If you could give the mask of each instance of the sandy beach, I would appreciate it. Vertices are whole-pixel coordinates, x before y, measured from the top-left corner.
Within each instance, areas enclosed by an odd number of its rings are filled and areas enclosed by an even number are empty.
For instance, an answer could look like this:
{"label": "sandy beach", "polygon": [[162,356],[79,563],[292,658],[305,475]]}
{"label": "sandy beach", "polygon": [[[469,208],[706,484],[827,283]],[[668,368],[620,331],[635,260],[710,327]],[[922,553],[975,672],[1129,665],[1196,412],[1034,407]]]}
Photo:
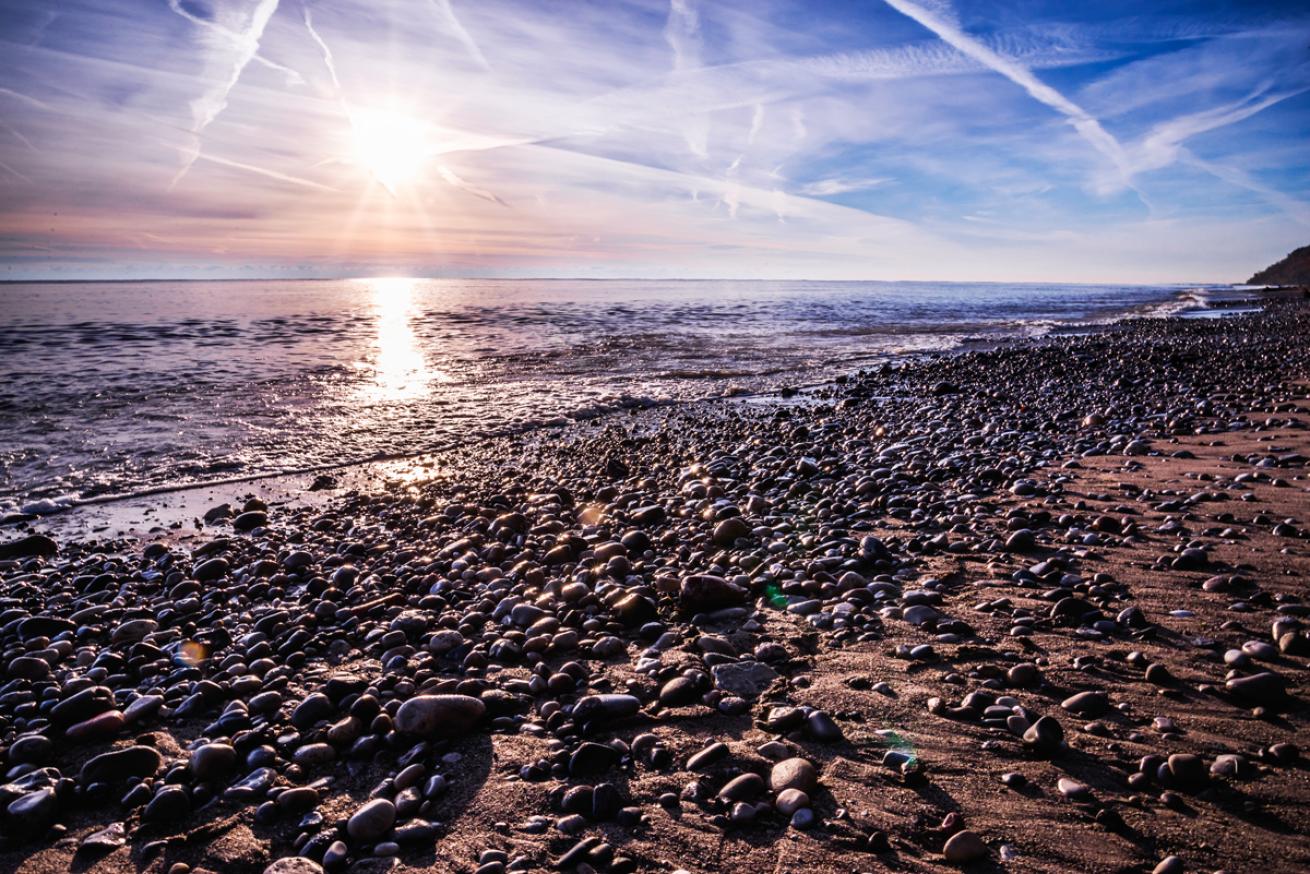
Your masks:
{"label": "sandy beach", "polygon": [[1214,319],[1154,319],[839,374],[815,389],[624,412],[437,453],[392,470],[345,473],[311,494],[306,477],[148,500],[126,515],[96,506],[9,526],[0,535],[0,758],[0,870],[197,872],[566,871],[1298,871],[1310,865],[1307,577],[1310,572],[1310,304],[1290,294],[1254,313]]}

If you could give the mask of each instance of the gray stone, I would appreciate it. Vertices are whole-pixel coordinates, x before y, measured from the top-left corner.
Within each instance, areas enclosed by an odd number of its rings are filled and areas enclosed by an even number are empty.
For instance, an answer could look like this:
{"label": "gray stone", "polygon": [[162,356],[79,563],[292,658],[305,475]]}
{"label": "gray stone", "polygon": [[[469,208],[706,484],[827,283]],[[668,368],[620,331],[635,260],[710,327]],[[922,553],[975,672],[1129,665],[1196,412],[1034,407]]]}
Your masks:
{"label": "gray stone", "polygon": [[714,666],[711,670],[715,685],[719,689],[742,698],[751,699],[758,698],[778,677],[777,672],[767,665],[757,661],[744,661],[727,663]]}

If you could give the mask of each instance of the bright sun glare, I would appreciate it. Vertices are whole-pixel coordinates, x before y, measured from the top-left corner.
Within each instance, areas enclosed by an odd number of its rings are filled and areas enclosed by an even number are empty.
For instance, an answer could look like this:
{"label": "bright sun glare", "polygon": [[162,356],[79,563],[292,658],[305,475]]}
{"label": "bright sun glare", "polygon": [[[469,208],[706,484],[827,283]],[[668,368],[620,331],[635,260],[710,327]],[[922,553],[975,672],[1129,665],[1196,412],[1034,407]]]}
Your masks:
{"label": "bright sun glare", "polygon": [[416,118],[390,110],[370,110],[353,114],[352,121],[354,139],[353,144],[356,162],[369,172],[393,195],[400,188],[415,182],[421,174],[431,151],[427,126]]}

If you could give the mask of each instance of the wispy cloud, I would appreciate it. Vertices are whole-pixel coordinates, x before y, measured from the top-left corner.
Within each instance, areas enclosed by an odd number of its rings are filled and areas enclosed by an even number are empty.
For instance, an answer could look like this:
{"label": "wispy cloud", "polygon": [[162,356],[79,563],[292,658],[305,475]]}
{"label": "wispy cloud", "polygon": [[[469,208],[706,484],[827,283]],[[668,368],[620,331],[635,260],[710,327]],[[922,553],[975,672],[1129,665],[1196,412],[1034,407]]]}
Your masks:
{"label": "wispy cloud", "polygon": [[202,18],[186,10],[179,0],[168,0],[170,8],[177,14],[197,25],[202,31],[216,35],[209,47],[215,56],[213,63],[219,69],[215,79],[202,95],[192,102],[193,129],[197,141],[183,148],[183,163],[172,181],[173,186],[182,179],[200,154],[200,136],[218,117],[227,106],[229,95],[245,69],[256,57],[264,30],[278,6],[278,0],[253,0],[253,7],[242,1],[216,7],[213,19]]}
{"label": "wispy cloud", "polygon": [[886,0],[887,4],[937,34],[942,40],[1023,88],[1032,98],[1066,116],[1077,132],[1094,148],[1103,155],[1119,170],[1123,184],[1127,185],[1131,176],[1123,146],[1102,125],[1100,121],[1052,87],[1042,82],[1024,65],[995,51],[963,30],[955,19],[944,12],[943,7],[935,4],[931,7],[906,0]]}
{"label": "wispy cloud", "polygon": [[[676,75],[696,70],[702,66],[702,42],[699,17],[693,4],[694,0],[670,0],[665,36],[673,55],[673,70]],[[709,116],[690,107],[683,125],[683,134],[688,147],[695,156],[703,158],[708,157]]]}
{"label": "wispy cloud", "polygon": [[[305,0],[296,8],[270,0],[176,0],[146,4],[66,0],[52,22],[40,0],[14,0],[23,26],[0,33],[0,172],[5,180],[0,231],[31,244],[103,263],[125,239],[190,263],[355,265],[548,273],[727,275],[1134,279],[1221,275],[1222,259],[1263,261],[1301,236],[1310,186],[1300,149],[1310,128],[1309,18],[1249,11],[1160,13],[1114,0],[1067,15],[1057,5],[1016,7],[909,0],[839,6],[787,0],[639,0],[629,3],[545,4],[523,0]],[[359,154],[358,119],[397,112],[416,137],[421,166],[389,193],[373,181],[389,174]],[[53,231],[23,233],[54,211],[62,217]],[[180,151],[185,159],[176,188],[167,187]],[[1125,184],[1154,206],[1147,217]]]}
{"label": "wispy cloud", "polygon": [[887,183],[890,179],[883,177],[856,178],[850,177],[836,177],[814,181],[803,185],[799,190],[802,194],[815,197],[828,197],[871,189]]}
{"label": "wispy cloud", "polygon": [[474,61],[485,70],[491,70],[489,62],[478,45],[456,15],[451,0],[430,0],[431,4],[435,9],[439,18],[444,24],[456,37]]}

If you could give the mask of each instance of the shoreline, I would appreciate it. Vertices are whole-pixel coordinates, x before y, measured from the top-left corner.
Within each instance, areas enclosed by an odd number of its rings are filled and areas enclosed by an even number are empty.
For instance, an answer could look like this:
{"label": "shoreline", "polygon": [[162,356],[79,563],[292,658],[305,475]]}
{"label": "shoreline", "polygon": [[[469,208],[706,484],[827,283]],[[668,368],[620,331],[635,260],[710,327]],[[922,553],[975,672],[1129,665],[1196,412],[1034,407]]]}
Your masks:
{"label": "shoreline", "polygon": [[[918,869],[1017,863],[1027,870],[1242,870],[1305,861],[1310,774],[1297,749],[1310,742],[1304,592],[1309,567],[1310,305],[1278,296],[1258,314],[1219,320],[1135,319],[1084,334],[1011,341],[838,375],[796,399],[693,402],[488,440],[423,457],[424,476],[392,479],[378,471],[304,506],[265,494],[266,507],[184,536],[157,531],[158,547],[115,535],[62,539],[57,558],[0,561],[8,698],[0,697],[0,741],[9,777],[0,864],[45,873],[92,856],[92,870],[254,871],[299,850],[330,871],[406,868],[498,872],[520,856],[526,869],[662,871]],[[147,773],[89,777],[85,765],[112,747],[149,747]],[[451,696],[419,715],[401,706],[425,692]],[[131,840],[88,839],[116,821],[128,824]],[[110,698],[67,707],[78,693],[104,685]],[[57,516],[0,535],[12,539],[65,521]],[[192,640],[209,649],[202,658],[177,661]]]}
{"label": "shoreline", "polygon": [[[785,380],[751,390],[730,388],[723,394],[696,398],[663,400],[637,399],[639,403],[582,417],[560,416],[557,421],[510,426],[446,445],[290,469],[255,472],[200,482],[161,484],[136,491],[95,495],[66,502],[58,512],[24,513],[12,509],[7,515],[9,521],[0,524],[0,535],[12,530],[32,530],[39,533],[74,534],[117,528],[121,536],[148,536],[158,524],[144,531],[134,526],[149,520],[132,518],[164,512],[167,525],[190,522],[214,505],[235,499],[245,485],[259,485],[284,503],[299,497],[316,506],[331,496],[306,497],[308,486],[318,474],[341,474],[348,483],[377,487],[389,478],[376,472],[394,466],[419,466],[455,451],[478,451],[481,445],[498,440],[544,436],[658,408],[698,408],[719,403],[770,402],[825,389],[879,365],[914,366],[943,357],[1031,345],[1065,338],[1106,332],[1136,320],[1211,318],[1224,319],[1258,312],[1267,304],[1292,299],[1300,287],[1233,287],[1227,290],[1255,295],[1208,302],[1204,309],[1155,312],[1162,307],[1181,305],[1183,300],[1148,306],[1146,312],[1130,312],[1112,319],[1053,325],[1047,332],[1034,336],[991,337],[963,335],[952,348],[871,355],[868,364],[843,366],[826,364],[805,374],[817,380],[790,385]],[[171,507],[167,496],[178,496],[180,507]],[[101,518],[93,515],[96,507],[107,508]],[[1196,289],[1180,289],[1180,294],[1189,295]]]}
{"label": "shoreline", "polygon": [[[1252,306],[1285,293],[1281,290],[1179,287],[1168,300],[1130,307],[1111,316],[1088,316],[1081,320],[1025,321],[997,323],[977,334],[967,323],[940,326],[941,334],[911,331],[905,335],[910,341],[934,335],[940,347],[883,349],[859,355],[815,346],[818,358],[797,369],[801,361],[784,360],[776,371],[755,375],[746,386],[727,378],[709,382],[707,394],[692,390],[677,397],[627,396],[558,408],[553,416],[541,409],[530,421],[487,422],[474,439],[478,441],[540,428],[566,427],[595,418],[624,413],[630,406],[685,405],[732,396],[768,394],[785,385],[823,383],[839,373],[850,373],[886,362],[911,361],[936,354],[948,355],[1047,336],[1096,331],[1136,317],[1164,317],[1193,311],[1223,318],[1238,305]],[[155,470],[142,469],[135,479],[125,481],[117,464],[102,468],[99,461],[89,458],[87,472],[99,471],[105,477],[76,478],[56,488],[51,483],[29,482],[25,491],[6,495],[0,502],[0,519],[19,519],[26,515],[52,515],[56,509],[135,499],[182,490],[318,472],[418,456],[454,442],[468,443],[456,432],[436,436],[438,442],[422,450],[399,449],[391,440],[385,453],[370,448],[344,462],[320,453],[293,459],[274,446],[267,466],[251,457],[242,462],[245,470],[230,474],[230,461],[193,480],[194,472],[181,479],[167,477],[171,465],[165,460]],[[685,378],[680,371],[660,375],[656,383]],[[889,336],[872,335],[875,344],[891,342]],[[77,458],[77,451],[63,445],[63,451]],[[35,509],[33,514],[18,512],[29,505]]]}

